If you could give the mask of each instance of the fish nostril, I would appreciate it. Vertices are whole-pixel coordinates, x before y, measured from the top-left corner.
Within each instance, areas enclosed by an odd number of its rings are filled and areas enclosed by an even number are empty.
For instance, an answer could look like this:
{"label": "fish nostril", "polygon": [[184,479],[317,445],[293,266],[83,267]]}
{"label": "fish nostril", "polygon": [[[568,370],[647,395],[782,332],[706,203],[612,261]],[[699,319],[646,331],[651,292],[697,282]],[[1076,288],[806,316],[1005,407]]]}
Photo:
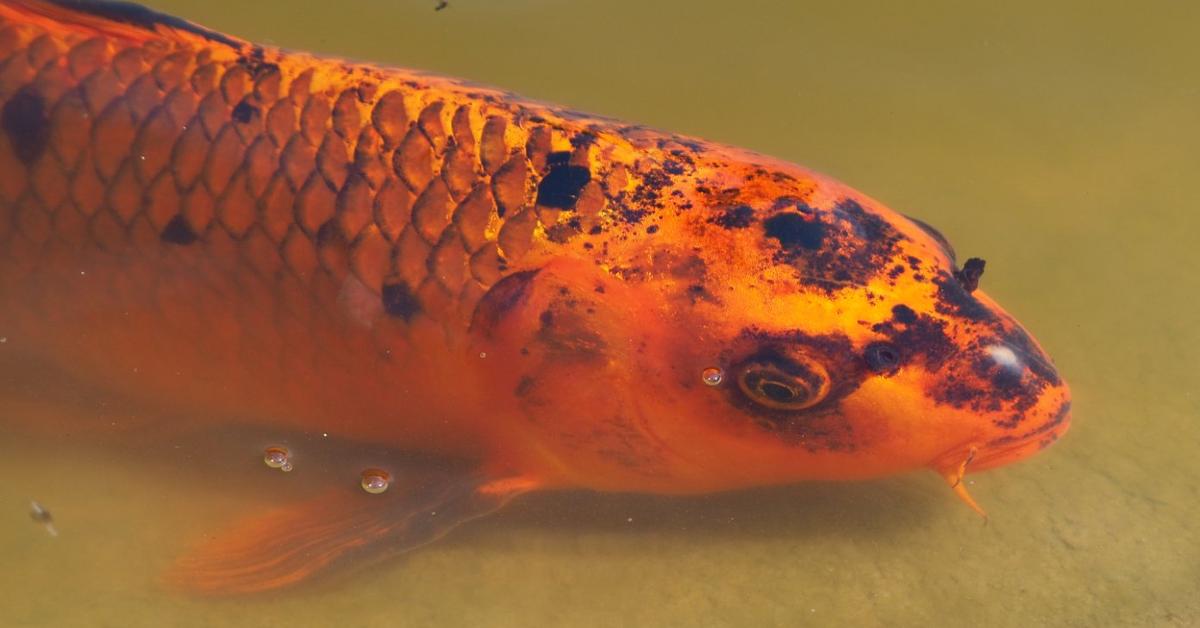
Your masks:
{"label": "fish nostril", "polygon": [[1051,384],[1057,385],[1061,381],[1056,368],[1051,363],[1049,358],[1030,336],[1021,329],[1016,332],[1008,334],[998,346],[1006,348],[1020,365],[1027,369],[1035,376]]}

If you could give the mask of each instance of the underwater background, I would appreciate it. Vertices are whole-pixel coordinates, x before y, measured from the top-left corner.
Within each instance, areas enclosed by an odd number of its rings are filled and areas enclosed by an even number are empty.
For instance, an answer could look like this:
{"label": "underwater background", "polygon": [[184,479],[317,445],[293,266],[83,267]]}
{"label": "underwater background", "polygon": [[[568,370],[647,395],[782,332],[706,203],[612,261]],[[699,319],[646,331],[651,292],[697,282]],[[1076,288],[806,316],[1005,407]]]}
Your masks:
{"label": "underwater background", "polygon": [[[1162,0],[1147,2],[719,2],[711,0],[453,0],[441,11],[434,0],[156,0],[152,7],[252,41],[449,74],[579,109],[758,150],[810,166],[941,229],[961,255],[987,258],[983,287],[1040,339],[1074,392],[1073,428],[1056,446],[1021,464],[968,476],[971,493],[992,515],[986,525],[929,472],[857,484],[810,484],[686,499],[577,493],[530,495],[428,547],[319,586],[231,600],[193,599],[163,591],[158,576],[201,531],[286,498],[259,465],[244,468],[157,451],[100,448],[65,430],[56,441],[11,434],[0,437],[0,626],[432,626],[769,625],[1193,626],[1200,620],[1200,245],[1200,3]],[[95,391],[63,389],[61,405],[0,400],[0,411],[29,422],[55,421],[73,413],[104,416],[138,411]],[[61,535],[52,537],[28,519],[30,498],[52,510]]]}

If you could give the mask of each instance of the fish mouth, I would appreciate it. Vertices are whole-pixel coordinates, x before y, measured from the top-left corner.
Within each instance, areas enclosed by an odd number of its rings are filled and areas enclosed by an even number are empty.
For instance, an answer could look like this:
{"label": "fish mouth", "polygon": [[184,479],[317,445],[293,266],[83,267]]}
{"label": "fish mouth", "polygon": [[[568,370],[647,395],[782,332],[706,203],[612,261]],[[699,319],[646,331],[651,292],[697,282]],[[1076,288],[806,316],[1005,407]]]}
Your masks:
{"label": "fish mouth", "polygon": [[1064,390],[1064,397],[1057,409],[1050,413],[1046,419],[1033,428],[1014,434],[1008,434],[986,441],[978,450],[970,465],[972,472],[1000,466],[1026,458],[1056,442],[1070,427],[1071,403]]}

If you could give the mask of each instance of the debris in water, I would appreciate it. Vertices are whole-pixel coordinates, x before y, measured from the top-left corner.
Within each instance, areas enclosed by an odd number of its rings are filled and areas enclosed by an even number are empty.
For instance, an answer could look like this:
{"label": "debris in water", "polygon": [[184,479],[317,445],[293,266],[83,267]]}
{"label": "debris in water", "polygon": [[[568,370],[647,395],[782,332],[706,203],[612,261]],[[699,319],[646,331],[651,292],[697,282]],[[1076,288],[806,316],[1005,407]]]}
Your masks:
{"label": "debris in water", "polygon": [[33,521],[42,524],[50,535],[56,537],[58,536],[58,532],[54,524],[51,513],[42,505],[36,501],[31,501],[31,506],[30,515]]}
{"label": "debris in water", "polygon": [[449,3],[448,0],[440,0],[435,7],[435,11],[440,11],[448,7]]}

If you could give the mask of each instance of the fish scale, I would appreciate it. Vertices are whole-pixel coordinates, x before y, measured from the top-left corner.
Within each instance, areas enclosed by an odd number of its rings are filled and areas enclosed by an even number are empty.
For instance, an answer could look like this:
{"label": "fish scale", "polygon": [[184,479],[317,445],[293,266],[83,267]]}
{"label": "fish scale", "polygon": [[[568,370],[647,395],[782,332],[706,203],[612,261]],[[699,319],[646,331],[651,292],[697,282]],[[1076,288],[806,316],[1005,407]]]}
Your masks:
{"label": "fish scale", "polygon": [[[131,248],[177,246],[158,237],[171,226],[215,254],[234,257],[239,268],[267,279],[282,268],[304,280],[319,271],[340,282],[350,272],[371,291],[380,294],[385,281],[403,281],[430,306],[430,314],[463,317],[484,290],[502,277],[501,264],[515,262],[530,249],[535,231],[547,227],[531,209],[535,192],[534,164],[545,160],[551,133],[527,131],[529,125],[471,105],[437,100],[412,88],[402,91],[374,85],[339,90],[337,84],[316,88],[313,81],[331,81],[313,68],[262,60],[255,76],[232,50],[196,49],[191,42],[131,41],[72,32],[52,37],[31,26],[9,24],[1,32],[4,55],[0,70],[0,99],[7,101],[31,84],[46,101],[51,153],[27,159],[33,175],[6,178],[0,192],[15,212],[15,227],[0,232],[5,251],[17,256],[54,240],[118,254]],[[9,144],[3,152],[7,173],[23,173],[26,166]],[[89,225],[80,239],[80,216]],[[518,142],[523,133],[532,137],[527,146]]]}
{"label": "fish scale", "polygon": [[[392,413],[397,381],[419,390],[438,388],[464,344],[479,301],[504,277],[565,255],[623,267],[631,263],[608,261],[608,242],[622,239],[633,245],[612,249],[628,259],[642,256],[637,224],[620,222],[610,199],[637,186],[637,177],[609,173],[655,162],[620,137],[613,123],[523,101],[498,91],[437,77],[264,48],[155,16],[149,25],[122,23],[127,6],[94,5],[96,14],[40,0],[0,2],[0,104],[9,123],[0,141],[0,292],[24,304],[0,317],[0,324],[38,358],[65,365],[70,374],[139,397],[219,416],[254,414],[287,427],[355,415],[342,430],[362,437]],[[412,416],[386,428],[435,451],[478,451],[481,440],[461,437],[463,421],[426,422],[419,412],[447,413],[439,401],[410,399]],[[571,193],[568,211],[537,203],[550,171],[568,162],[596,172]]]}

